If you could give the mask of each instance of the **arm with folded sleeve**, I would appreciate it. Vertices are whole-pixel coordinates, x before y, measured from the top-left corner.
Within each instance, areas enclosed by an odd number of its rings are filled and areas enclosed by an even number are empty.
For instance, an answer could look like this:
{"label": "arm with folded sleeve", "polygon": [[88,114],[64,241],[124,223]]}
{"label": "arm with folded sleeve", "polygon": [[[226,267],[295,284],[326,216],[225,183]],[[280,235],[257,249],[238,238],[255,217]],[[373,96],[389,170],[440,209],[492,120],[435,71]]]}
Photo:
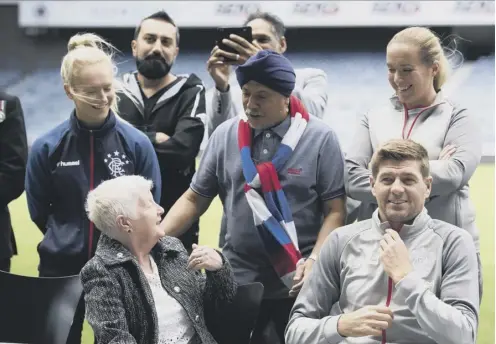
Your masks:
{"label": "arm with folded sleeve", "polygon": [[[445,146],[454,146],[453,154],[441,160],[429,160],[430,172],[433,179],[431,197],[436,196],[450,194],[466,185],[480,162],[481,154],[481,144],[474,121],[467,113],[465,109],[452,116],[445,138]],[[371,192],[370,180],[371,172],[368,167],[373,153],[373,149],[370,138],[368,119],[366,114],[361,120],[350,150],[346,158],[346,163],[348,174],[348,195],[354,199],[369,203],[377,203]]]}
{"label": "arm with folded sleeve", "polygon": [[186,98],[183,105],[178,113],[174,114],[178,119],[174,133],[170,137],[162,133],[155,133],[165,135],[165,140],[156,140],[153,142],[159,161],[168,166],[173,166],[179,170],[183,170],[189,167],[195,160],[200,148],[205,130],[201,115],[205,113],[205,91],[203,86],[188,89],[182,94],[181,98]]}
{"label": "arm with folded sleeve", "polygon": [[7,99],[5,109],[5,120],[0,123],[0,209],[7,207],[9,203],[18,198],[24,192],[24,183],[28,151],[25,124],[22,106],[18,97],[12,97],[12,100]]}
{"label": "arm with folded sleeve", "polygon": [[466,185],[472,176],[480,162],[482,153],[482,145],[480,137],[480,132],[477,127],[475,119],[469,114],[467,110],[463,109],[452,116],[444,141],[446,147],[448,145],[454,146],[454,153],[447,159],[430,161],[430,171],[433,181],[431,196],[436,196],[450,194]]}

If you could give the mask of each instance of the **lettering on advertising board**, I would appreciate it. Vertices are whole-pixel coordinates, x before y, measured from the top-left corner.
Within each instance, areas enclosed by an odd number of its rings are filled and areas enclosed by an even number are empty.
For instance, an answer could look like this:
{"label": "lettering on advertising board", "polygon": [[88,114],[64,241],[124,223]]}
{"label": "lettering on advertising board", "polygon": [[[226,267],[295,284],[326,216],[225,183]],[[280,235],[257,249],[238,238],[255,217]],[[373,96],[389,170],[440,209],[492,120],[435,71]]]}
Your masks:
{"label": "lettering on advertising board", "polygon": [[456,1],[454,11],[459,13],[476,14],[489,14],[494,15],[495,9],[495,5],[494,1]]}
{"label": "lettering on advertising board", "polygon": [[90,15],[95,17],[98,18],[109,18],[111,19],[115,16],[122,16],[132,12],[129,9],[123,6],[116,6],[113,4],[110,6],[106,5],[92,6],[90,8]]}
{"label": "lettering on advertising board", "polygon": [[[280,15],[287,27],[343,27],[353,26],[368,27],[386,26],[435,25],[494,25],[495,1],[447,1],[379,1],[335,1],[303,0],[280,2],[241,0],[243,1],[226,0],[228,1],[191,1],[192,11],[184,12],[184,1],[167,1],[166,9],[182,27],[203,27],[236,26],[251,14],[258,11],[268,11]],[[55,28],[78,27],[135,27],[140,19],[162,8],[159,1],[125,1],[121,2],[100,0],[101,1],[18,1],[18,22],[20,27]]]}
{"label": "lettering on advertising board", "polygon": [[312,16],[319,15],[327,16],[328,15],[332,15],[336,14],[339,10],[339,2],[335,1],[310,2],[309,2],[298,2],[294,4],[293,9],[293,13],[295,14]]}
{"label": "lettering on advertising board", "polygon": [[376,13],[388,15],[410,15],[418,13],[421,9],[421,4],[417,1],[375,1],[373,4],[372,11]]}
{"label": "lettering on advertising board", "polygon": [[247,16],[253,13],[261,10],[260,4],[256,3],[229,2],[219,2],[216,7],[216,14],[220,15],[235,16]]}
{"label": "lettering on advertising board", "polygon": [[47,10],[44,4],[39,4],[34,10],[34,16],[37,17],[45,17],[47,14]]}

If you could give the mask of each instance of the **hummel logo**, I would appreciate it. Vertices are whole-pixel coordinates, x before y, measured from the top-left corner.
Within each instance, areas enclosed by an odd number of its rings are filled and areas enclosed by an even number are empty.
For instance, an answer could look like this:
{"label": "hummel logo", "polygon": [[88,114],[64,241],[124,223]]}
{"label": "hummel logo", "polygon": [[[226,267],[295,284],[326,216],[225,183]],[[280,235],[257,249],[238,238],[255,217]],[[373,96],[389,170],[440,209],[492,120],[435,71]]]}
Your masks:
{"label": "hummel logo", "polygon": [[78,161],[66,161],[68,162],[61,161],[57,163],[57,167],[62,166],[60,167],[73,166],[79,166],[80,164],[80,160],[76,160]]}

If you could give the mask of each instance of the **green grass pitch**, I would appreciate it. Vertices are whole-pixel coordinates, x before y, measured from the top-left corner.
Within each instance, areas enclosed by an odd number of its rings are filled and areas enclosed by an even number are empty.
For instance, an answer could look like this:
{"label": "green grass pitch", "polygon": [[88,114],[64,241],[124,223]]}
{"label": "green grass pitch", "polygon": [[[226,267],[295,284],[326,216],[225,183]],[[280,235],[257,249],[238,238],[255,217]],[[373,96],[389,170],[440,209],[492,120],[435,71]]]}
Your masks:
{"label": "green grass pitch", "polygon": [[[471,195],[477,211],[477,221],[481,235],[481,246],[484,280],[484,296],[482,301],[478,340],[478,344],[491,344],[495,343],[494,332],[494,222],[495,215],[494,192],[494,164],[484,164],[479,167],[471,181]],[[10,205],[11,214],[19,251],[19,255],[14,258],[12,264],[12,272],[23,275],[37,276],[37,268],[39,260],[36,248],[42,237],[41,233],[31,221],[27,209],[25,194]],[[217,197],[201,220],[200,244],[216,247],[218,238],[222,208],[220,201]],[[93,344],[93,335],[90,327],[86,322],[83,334],[83,344]]]}

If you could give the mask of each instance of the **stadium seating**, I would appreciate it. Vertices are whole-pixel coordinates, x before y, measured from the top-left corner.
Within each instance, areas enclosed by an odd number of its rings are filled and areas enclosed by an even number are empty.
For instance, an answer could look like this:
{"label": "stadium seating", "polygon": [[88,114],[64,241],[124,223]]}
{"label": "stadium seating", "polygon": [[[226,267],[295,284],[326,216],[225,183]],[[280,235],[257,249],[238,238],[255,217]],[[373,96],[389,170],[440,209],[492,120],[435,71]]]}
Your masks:
{"label": "stadium seating", "polygon": [[[387,80],[387,72],[385,64],[385,56],[383,52],[288,52],[287,55],[297,68],[310,66],[323,69],[328,74],[329,100],[325,120],[337,133],[345,150],[353,136],[357,116],[376,104],[387,100],[392,92]],[[59,123],[69,115],[72,105],[64,93],[58,69],[41,69],[30,74],[8,88],[9,92],[17,95],[21,98],[25,112],[29,142]],[[494,86],[495,56],[483,57],[472,63],[469,75],[462,83],[453,90],[452,96],[455,101],[469,108],[472,114],[477,117],[481,128],[481,134],[484,139],[484,154],[494,156]],[[195,51],[187,52],[182,51],[172,70],[176,73],[196,73],[204,82],[207,87],[214,86],[204,66],[208,53]],[[134,58],[128,55],[118,61],[119,74],[135,70]],[[0,78],[3,84],[9,84],[8,80],[14,80],[20,76],[17,71],[0,71]]]}

